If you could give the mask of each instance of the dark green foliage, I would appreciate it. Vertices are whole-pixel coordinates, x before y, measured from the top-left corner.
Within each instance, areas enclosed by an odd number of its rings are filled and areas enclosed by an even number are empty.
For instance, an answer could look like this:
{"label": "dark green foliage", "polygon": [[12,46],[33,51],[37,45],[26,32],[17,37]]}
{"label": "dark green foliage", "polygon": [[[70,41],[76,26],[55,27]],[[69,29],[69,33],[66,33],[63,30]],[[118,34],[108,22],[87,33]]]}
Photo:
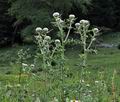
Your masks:
{"label": "dark green foliage", "polygon": [[11,33],[13,29],[12,28],[11,26],[13,18],[8,15],[7,12],[7,11],[9,7],[8,0],[0,0],[0,47],[6,45],[10,44],[12,39],[12,33]]}
{"label": "dark green foliage", "polygon": [[[51,16],[53,12],[57,11],[61,13],[63,17],[69,16],[67,15],[70,13],[73,6],[73,4],[77,4],[75,5],[80,8],[83,12],[86,12],[87,11],[86,6],[87,5],[89,5],[91,0],[10,0],[11,4],[12,4],[10,10],[9,8],[9,13],[17,18],[17,22],[18,20],[22,20],[27,19],[31,21],[31,24],[30,24],[22,29],[21,28],[22,32],[21,32],[24,37],[25,39],[25,37],[29,37],[34,33],[34,29],[38,26],[45,27],[45,26],[50,27],[51,21],[50,23],[51,19]],[[20,24],[16,25],[17,26],[21,25]],[[84,5],[85,3],[86,5]]]}

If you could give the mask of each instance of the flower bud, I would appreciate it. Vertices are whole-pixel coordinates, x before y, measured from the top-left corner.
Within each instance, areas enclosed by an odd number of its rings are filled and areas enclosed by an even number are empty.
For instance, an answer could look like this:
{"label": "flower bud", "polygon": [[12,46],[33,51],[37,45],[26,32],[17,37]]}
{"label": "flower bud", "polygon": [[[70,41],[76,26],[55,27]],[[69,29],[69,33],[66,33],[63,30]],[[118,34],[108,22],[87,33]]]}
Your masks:
{"label": "flower bud", "polygon": [[54,14],[53,12],[53,17],[57,18],[58,17],[61,15],[57,12],[55,12]]}
{"label": "flower bud", "polygon": [[41,27],[37,27],[36,30],[37,33],[39,33],[43,30],[42,29]]}
{"label": "flower bud", "polygon": [[78,28],[80,27],[80,23],[76,23],[75,25],[77,29]]}
{"label": "flower bud", "polygon": [[98,28],[93,28],[93,33],[95,33],[95,34],[99,32]]}
{"label": "flower bud", "polygon": [[49,28],[48,30],[48,28],[43,28],[43,31],[46,33],[48,33]]}
{"label": "flower bud", "polygon": [[73,19],[71,20],[75,19],[75,15],[71,14],[69,15],[69,19]]}

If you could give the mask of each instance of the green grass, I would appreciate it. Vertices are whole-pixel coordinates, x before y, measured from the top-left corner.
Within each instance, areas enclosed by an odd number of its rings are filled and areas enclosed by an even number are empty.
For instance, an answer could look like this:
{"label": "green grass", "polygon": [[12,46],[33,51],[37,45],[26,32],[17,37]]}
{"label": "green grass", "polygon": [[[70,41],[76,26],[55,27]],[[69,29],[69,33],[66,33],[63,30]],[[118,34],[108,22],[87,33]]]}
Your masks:
{"label": "green grass", "polygon": [[[103,78],[106,82],[107,83],[109,88],[111,89],[112,83],[112,78],[114,70],[116,70],[117,73],[115,77],[115,85],[117,94],[120,94],[120,50],[119,50],[116,48],[98,48],[98,54],[89,54],[88,57],[88,66],[86,70],[91,73],[87,76],[86,76],[89,80],[87,81],[95,82],[93,81],[100,80],[100,76],[101,72],[103,74]],[[0,50],[0,82],[9,84],[9,83],[13,84],[18,83],[18,77],[16,77],[18,74],[18,70],[20,70],[16,68],[19,68],[13,64],[17,61],[17,53],[21,48],[25,49],[30,48],[30,51],[33,56],[35,52],[35,50],[33,46],[27,46],[21,47],[23,46],[17,46],[19,47],[11,48],[4,48]],[[69,48],[66,50],[66,54],[67,62],[66,68],[68,68],[70,69],[70,73],[72,72],[73,77],[69,79],[67,83],[68,83],[71,85],[75,83],[75,81],[77,81],[80,79],[77,77],[77,73],[78,75],[80,70],[81,72],[81,67],[77,64],[80,64],[79,53],[79,49],[74,47],[75,48]],[[41,87],[44,88],[44,82],[40,81],[41,80],[37,80],[34,82],[31,81],[31,85],[29,87],[30,90],[35,89],[33,90],[41,89]],[[118,41],[120,41],[118,35],[111,38],[110,36],[108,39],[108,35],[104,35],[103,38],[105,43],[111,43],[118,44]],[[43,73],[40,73],[40,77],[42,77],[44,76]],[[23,79],[27,77],[24,77],[23,75]],[[113,36],[112,34],[111,36]],[[117,41],[115,40],[117,39]]]}

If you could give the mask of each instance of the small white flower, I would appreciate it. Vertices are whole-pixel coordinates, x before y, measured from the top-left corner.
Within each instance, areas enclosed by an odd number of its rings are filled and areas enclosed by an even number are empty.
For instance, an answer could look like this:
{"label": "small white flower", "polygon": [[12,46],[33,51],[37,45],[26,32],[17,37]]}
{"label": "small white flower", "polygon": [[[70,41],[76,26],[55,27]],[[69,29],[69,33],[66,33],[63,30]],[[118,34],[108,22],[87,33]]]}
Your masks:
{"label": "small white flower", "polygon": [[74,19],[75,17],[75,15],[74,14],[70,14],[69,17],[70,19]]}
{"label": "small white flower", "polygon": [[32,64],[29,66],[33,67],[36,65]]}
{"label": "small white flower", "polygon": [[48,28],[43,28],[43,31],[46,33],[48,33],[49,28],[48,30]]}
{"label": "small white flower", "polygon": [[28,65],[24,63],[22,63],[23,68],[24,67],[28,67]]}
{"label": "small white flower", "polygon": [[80,23],[75,23],[76,28],[79,28],[80,27]]}
{"label": "small white flower", "polygon": [[80,83],[84,83],[85,81],[84,80],[80,80]]}
{"label": "small white flower", "polygon": [[88,87],[91,85],[89,84],[85,85]]}
{"label": "small white flower", "polygon": [[17,84],[16,87],[21,87],[21,85],[19,84]]}
{"label": "small white flower", "polygon": [[61,15],[57,12],[55,12],[54,14],[53,12],[53,17],[59,17]]}
{"label": "small white flower", "polygon": [[43,30],[42,29],[41,27],[37,27],[36,30],[37,33],[39,33]]}
{"label": "small white flower", "polygon": [[100,82],[99,81],[95,81],[96,84]]}
{"label": "small white flower", "polygon": [[78,100],[72,100],[69,102],[81,102]]}

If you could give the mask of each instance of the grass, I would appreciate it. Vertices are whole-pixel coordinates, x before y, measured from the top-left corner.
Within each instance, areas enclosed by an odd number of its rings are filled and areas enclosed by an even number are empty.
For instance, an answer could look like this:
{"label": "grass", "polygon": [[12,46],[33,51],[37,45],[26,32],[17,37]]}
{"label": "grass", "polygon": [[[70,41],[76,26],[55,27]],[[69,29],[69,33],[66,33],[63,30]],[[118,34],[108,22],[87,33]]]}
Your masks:
{"label": "grass", "polygon": [[[117,95],[119,95],[120,93],[120,57],[120,50],[119,50],[116,48],[98,48],[98,54],[89,54],[88,57],[88,66],[87,71],[90,72],[86,77],[90,80],[87,80],[93,82],[97,80],[101,80],[100,75],[101,74],[103,74],[102,79],[104,79],[107,83],[109,88],[111,89],[112,87],[112,78],[114,70],[116,70],[115,83],[115,87]],[[15,62],[17,58],[17,53],[21,48],[25,49],[30,48],[30,51],[33,56],[35,52],[35,51],[33,46],[27,46],[21,47],[23,46],[18,46],[14,48],[2,48],[0,51],[0,81],[1,83],[5,83],[9,84],[9,83],[13,84],[18,83],[18,76],[17,78],[18,69],[17,69],[18,67],[14,65]],[[75,83],[75,81],[77,81],[79,80],[77,76],[76,75],[81,69],[78,64],[80,63],[79,56],[79,52],[78,48],[68,48],[66,52],[67,63],[66,68],[69,68],[70,70],[70,74],[72,71],[72,75],[73,75],[71,79],[69,79],[67,83],[68,83],[71,85]],[[31,85],[29,87],[30,90],[34,89],[35,90],[41,90],[41,86],[44,90],[44,82],[39,80],[37,80],[34,82],[31,81]],[[116,41],[117,38],[118,40],[118,35],[112,38],[111,37],[107,38],[108,36],[109,35],[104,35],[103,38],[105,43],[111,43],[118,44]],[[24,82],[24,78],[27,78],[27,76],[22,76]],[[43,75],[43,73],[40,73],[41,78]],[[118,97],[119,101],[120,101],[120,100]],[[111,36],[113,36],[112,34]],[[73,69],[74,67],[74,71]]]}

